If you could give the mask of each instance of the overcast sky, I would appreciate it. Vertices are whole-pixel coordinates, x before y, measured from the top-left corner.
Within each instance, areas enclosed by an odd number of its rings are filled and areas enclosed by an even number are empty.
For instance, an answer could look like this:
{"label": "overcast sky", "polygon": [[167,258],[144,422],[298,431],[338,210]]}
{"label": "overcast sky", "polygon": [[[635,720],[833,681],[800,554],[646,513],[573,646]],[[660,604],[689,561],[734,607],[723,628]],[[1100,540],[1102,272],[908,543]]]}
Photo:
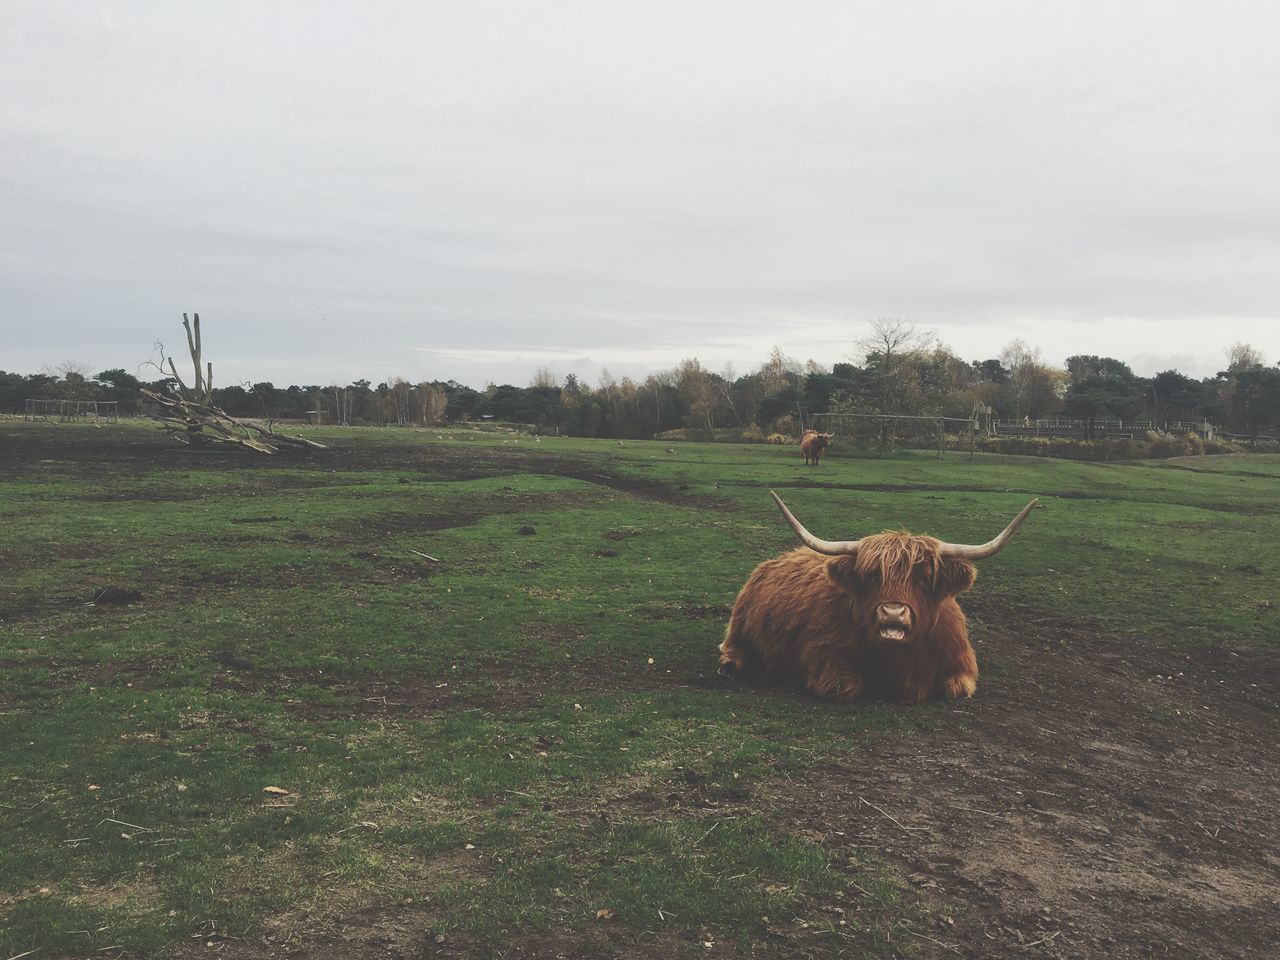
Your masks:
{"label": "overcast sky", "polygon": [[539,365],[595,383],[601,370],[639,377],[695,355],[709,368],[749,372],[777,345],[786,354],[827,364],[850,358],[876,318],[908,318],[969,359],[986,359],[1020,336],[1056,365],[1076,352],[1116,355],[1145,375],[1172,366],[1199,377],[1219,371],[1236,340],[1280,361],[1280,6],[1270,2],[940,3],[672,2],[170,2],[3,0],[0,32],[0,369],[29,373],[70,359],[91,368],[139,367],[157,339],[182,350],[181,312],[199,310],[217,380],[332,383],[367,377],[527,383]]}

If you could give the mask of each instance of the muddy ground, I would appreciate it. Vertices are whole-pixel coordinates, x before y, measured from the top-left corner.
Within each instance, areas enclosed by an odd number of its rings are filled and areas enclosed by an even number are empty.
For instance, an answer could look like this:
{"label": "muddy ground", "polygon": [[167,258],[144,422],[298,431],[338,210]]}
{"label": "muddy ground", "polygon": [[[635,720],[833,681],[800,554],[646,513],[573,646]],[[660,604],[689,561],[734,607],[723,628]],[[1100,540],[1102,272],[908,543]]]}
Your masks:
{"label": "muddy ground", "polygon": [[[985,606],[980,591],[966,601],[983,676],[976,699],[949,707],[936,729],[877,734],[853,743],[840,759],[793,776],[781,775],[723,810],[768,808],[786,830],[824,845],[837,860],[867,851],[897,867],[933,916],[927,924],[891,931],[895,944],[876,948],[876,956],[1004,958],[1280,958],[1280,651],[1233,648],[1228,638],[1214,649],[1183,650],[1175,641],[1129,641],[1100,627]],[[422,930],[434,918],[417,905],[333,909],[275,920],[261,941],[192,942],[193,956],[270,957],[663,957],[699,948],[694,939],[601,924],[584,933],[547,934],[492,950],[463,942],[436,942]],[[457,478],[521,469],[591,479],[581,461],[525,450],[487,449],[464,461],[449,451]],[[331,469],[413,469],[432,457],[432,474],[440,477],[438,455],[421,447],[351,442],[325,456]],[[796,935],[779,919],[778,931],[744,949],[721,940],[707,955],[756,957],[863,956],[867,942],[832,948]],[[177,453],[140,438],[133,450],[115,440],[78,450],[74,471],[136,470],[178,461]],[[19,457],[10,434],[0,473],[66,466],[67,445],[24,434]],[[680,491],[597,473],[595,480],[645,496],[680,498]],[[706,671],[694,666],[668,682],[694,688],[733,682],[711,678],[715,652],[708,649]],[[257,471],[295,465],[287,459],[213,452],[209,460],[234,459]],[[696,785],[685,785],[685,795],[656,799],[650,816],[677,816],[669,807],[697,803]],[[856,921],[857,903],[851,899],[827,909]],[[388,710],[398,703],[395,681],[380,685]],[[631,683],[631,678],[602,674],[600,687]],[[793,696],[781,691],[755,690],[759,696]],[[602,810],[619,799],[601,797]]]}
{"label": "muddy ground", "polygon": [[1280,731],[1280,653],[1223,649],[1189,652],[1123,643],[1069,623],[1042,622],[1033,629],[1015,629],[1000,613],[973,603],[979,660],[997,675],[980,684],[978,698],[955,707],[959,722],[899,740],[879,740],[806,778],[803,789],[814,793],[785,818],[793,829],[834,846],[863,845],[897,863],[941,919],[918,951],[926,956],[1105,958],[1130,957],[1280,957],[1280,767],[1275,750]]}
{"label": "muddy ground", "polygon": [[[1280,712],[1280,654],[1221,649],[1210,651],[1124,650],[1102,637],[1065,623],[1043,625],[1033,633],[1014,632],[984,609],[975,630],[980,660],[990,670],[975,700],[954,706],[938,729],[868,736],[837,761],[758,786],[755,793],[712,805],[726,817],[768,808],[788,832],[822,844],[836,860],[868,852],[899,868],[932,918],[887,931],[896,944],[876,947],[858,937],[846,946],[817,945],[784,917],[766,939],[743,949],[717,942],[714,955],[741,957],[898,956],[996,958],[1274,958],[1280,954]],[[607,927],[510,943],[498,954],[466,942],[425,939],[421,930],[432,913],[410,906],[283,918],[264,941],[220,944],[225,955],[240,958],[326,956],[342,958],[404,957],[621,958],[685,956],[695,935]],[[670,816],[709,808],[697,785],[676,781],[659,790],[599,798],[598,809],[565,811],[566,816]],[[826,908],[832,915],[859,922],[855,890]],[[671,682],[696,688],[727,683],[695,673]],[[390,705],[421,702],[395,699],[408,690],[379,686]],[[767,688],[759,696],[791,696]]]}

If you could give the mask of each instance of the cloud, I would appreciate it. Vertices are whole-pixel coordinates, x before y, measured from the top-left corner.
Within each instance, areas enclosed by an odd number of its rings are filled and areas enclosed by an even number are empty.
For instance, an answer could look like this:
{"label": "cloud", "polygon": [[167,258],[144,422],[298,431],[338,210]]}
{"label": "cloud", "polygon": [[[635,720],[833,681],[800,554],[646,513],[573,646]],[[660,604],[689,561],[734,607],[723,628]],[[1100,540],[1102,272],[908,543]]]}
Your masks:
{"label": "cloud", "polygon": [[642,374],[696,354],[710,367],[755,365],[771,347],[828,364],[846,357],[875,318],[904,316],[940,333],[963,357],[985,358],[1019,335],[1056,360],[1075,352],[1184,358],[1187,372],[1212,371],[1235,339],[1279,356],[1280,130],[1274,115],[1276,9],[1171,2],[1158,9],[1087,3],[1057,9],[996,2],[901,7],[852,4],[470,4],[448,9],[387,2],[370,11],[282,3],[153,6],[16,3],[0,45],[10,82],[0,89],[0,323],[20,332],[4,363],[31,370],[74,351],[93,365],[128,366],[188,310],[199,309],[222,348],[255,377],[296,380],[392,375],[526,381],[536,365]]}

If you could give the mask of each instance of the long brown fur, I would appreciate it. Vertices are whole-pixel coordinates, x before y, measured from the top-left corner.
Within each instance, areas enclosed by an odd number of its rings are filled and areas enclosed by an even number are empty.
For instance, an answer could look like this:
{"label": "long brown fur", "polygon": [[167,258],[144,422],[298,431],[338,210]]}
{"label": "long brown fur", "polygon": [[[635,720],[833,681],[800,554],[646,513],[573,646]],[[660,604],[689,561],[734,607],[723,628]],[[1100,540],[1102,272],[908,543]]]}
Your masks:
{"label": "long brown fur", "polygon": [[[937,539],[892,531],[863,539],[856,558],[824,556],[804,546],[758,565],[738,595],[721,648],[721,670],[803,682],[815,695],[851,701],[866,693],[913,703],[937,695],[953,698],[973,696],[978,676],[976,659],[968,637],[965,617],[955,597],[973,584],[977,572],[967,560],[941,559]],[[914,616],[905,643],[880,638],[875,611],[883,603],[907,604]]]}
{"label": "long brown fur", "polygon": [[813,430],[806,430],[802,436],[800,443],[801,451],[804,456],[806,465],[812,460],[812,465],[817,466],[823,453],[828,449],[831,435],[819,433]]}

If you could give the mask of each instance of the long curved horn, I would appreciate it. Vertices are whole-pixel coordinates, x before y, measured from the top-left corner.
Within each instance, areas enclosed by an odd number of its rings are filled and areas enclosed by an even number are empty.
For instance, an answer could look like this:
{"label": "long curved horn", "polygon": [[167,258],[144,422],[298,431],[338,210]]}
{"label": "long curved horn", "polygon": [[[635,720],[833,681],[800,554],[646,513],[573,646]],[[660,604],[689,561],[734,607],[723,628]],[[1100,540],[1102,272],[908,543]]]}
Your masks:
{"label": "long curved horn", "polygon": [[803,543],[819,553],[830,555],[856,555],[861,541],[827,541],[814,537],[794,516],[776,493],[770,490],[771,495],[777,504],[786,520]]}
{"label": "long curved horn", "polygon": [[1038,504],[1038,498],[1032,500],[997,537],[985,544],[975,545],[940,543],[940,555],[945,558],[960,558],[968,560],[979,560],[993,556],[1002,550],[1012,538],[1029,513]]}

